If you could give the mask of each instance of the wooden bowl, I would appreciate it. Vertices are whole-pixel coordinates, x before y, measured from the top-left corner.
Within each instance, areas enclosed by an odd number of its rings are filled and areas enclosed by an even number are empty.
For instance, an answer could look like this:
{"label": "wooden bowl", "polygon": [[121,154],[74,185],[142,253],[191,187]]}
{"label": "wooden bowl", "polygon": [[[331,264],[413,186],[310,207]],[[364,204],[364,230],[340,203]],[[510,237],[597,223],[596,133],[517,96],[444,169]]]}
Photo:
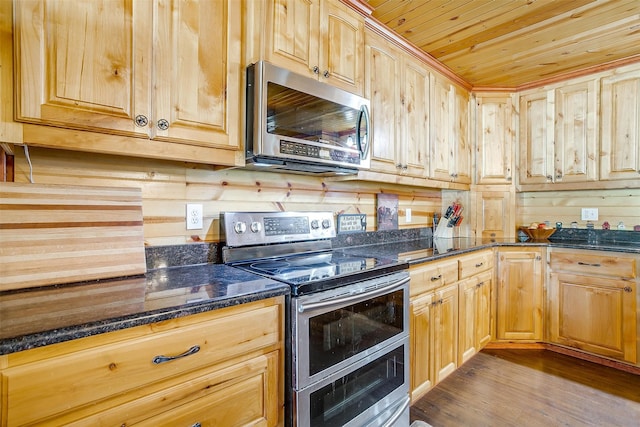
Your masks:
{"label": "wooden bowl", "polygon": [[542,229],[538,228],[534,229],[531,229],[527,227],[522,226],[518,229],[522,231],[528,236],[530,240],[539,241],[543,241],[547,240],[550,236],[554,234],[556,230],[555,228],[547,229]]}

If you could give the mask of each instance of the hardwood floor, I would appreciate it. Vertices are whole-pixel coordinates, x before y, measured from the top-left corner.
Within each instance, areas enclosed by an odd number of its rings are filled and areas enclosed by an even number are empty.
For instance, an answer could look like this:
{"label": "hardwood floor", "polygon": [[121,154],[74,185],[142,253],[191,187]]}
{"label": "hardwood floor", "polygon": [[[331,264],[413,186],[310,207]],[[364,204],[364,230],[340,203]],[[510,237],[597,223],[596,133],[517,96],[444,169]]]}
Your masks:
{"label": "hardwood floor", "polygon": [[614,427],[640,427],[640,376],[596,364],[546,350],[508,350],[484,349],[434,388],[411,407],[411,421],[422,420],[436,427],[495,427],[516,426],[520,427],[583,426]]}

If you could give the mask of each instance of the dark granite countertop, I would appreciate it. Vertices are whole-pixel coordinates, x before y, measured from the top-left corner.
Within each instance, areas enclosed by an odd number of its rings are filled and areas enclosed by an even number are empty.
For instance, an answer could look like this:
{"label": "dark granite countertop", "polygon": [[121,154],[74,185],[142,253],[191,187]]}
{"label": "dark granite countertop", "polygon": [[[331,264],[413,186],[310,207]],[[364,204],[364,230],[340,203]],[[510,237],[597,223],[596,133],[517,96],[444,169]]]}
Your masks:
{"label": "dark granite countertop", "polygon": [[493,247],[500,246],[511,246],[528,247],[537,246],[622,252],[636,254],[640,254],[640,244],[633,242],[612,242],[593,244],[580,240],[570,240],[538,242],[534,241],[521,242],[515,239],[490,239],[458,238],[436,239],[427,237],[418,239],[398,242],[387,242],[380,244],[373,244],[340,249],[347,253],[380,257],[392,258],[413,265]]}
{"label": "dark granite countertop", "polygon": [[146,275],[65,285],[60,285],[0,293],[0,355],[98,334],[217,309],[272,297],[289,294],[290,289],[288,285],[221,264],[204,264],[151,270]]}

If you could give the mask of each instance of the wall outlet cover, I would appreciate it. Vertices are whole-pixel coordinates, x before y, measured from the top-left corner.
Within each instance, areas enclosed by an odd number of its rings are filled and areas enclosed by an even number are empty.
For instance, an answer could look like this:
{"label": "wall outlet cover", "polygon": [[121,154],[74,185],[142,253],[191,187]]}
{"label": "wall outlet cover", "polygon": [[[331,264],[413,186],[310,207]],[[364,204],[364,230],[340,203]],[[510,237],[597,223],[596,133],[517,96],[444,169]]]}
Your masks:
{"label": "wall outlet cover", "polygon": [[190,230],[199,229],[203,228],[203,204],[186,204],[186,229]]}
{"label": "wall outlet cover", "polygon": [[581,211],[581,220],[586,221],[594,221],[598,220],[598,208],[582,208]]}

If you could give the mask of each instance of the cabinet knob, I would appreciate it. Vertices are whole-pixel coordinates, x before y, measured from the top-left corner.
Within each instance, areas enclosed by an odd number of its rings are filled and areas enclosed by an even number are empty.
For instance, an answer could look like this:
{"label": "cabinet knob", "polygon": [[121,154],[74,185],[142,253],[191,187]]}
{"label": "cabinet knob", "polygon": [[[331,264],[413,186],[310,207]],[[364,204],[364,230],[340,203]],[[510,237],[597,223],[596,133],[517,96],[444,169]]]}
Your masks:
{"label": "cabinet knob", "polygon": [[546,177],[547,181],[552,181],[553,179],[552,175],[547,175]]}
{"label": "cabinet knob", "polygon": [[157,122],[157,126],[160,130],[164,130],[168,129],[169,125],[169,122],[165,119],[161,119]]}
{"label": "cabinet knob", "polygon": [[323,74],[323,75],[325,78],[329,78],[330,76],[330,74],[328,70],[325,70]]}
{"label": "cabinet knob", "polygon": [[433,276],[429,279],[433,282],[434,281],[440,280],[442,278],[442,274],[441,274],[437,276]]}
{"label": "cabinet knob", "polygon": [[312,69],[313,73],[315,74],[319,74],[319,68],[318,66],[314,66]]}
{"label": "cabinet knob", "polygon": [[625,292],[630,293],[633,291],[631,287],[629,286],[627,286],[623,288]]}
{"label": "cabinet knob", "polygon": [[512,181],[512,177],[511,176],[507,176],[506,179],[508,181]]}
{"label": "cabinet knob", "polygon": [[146,116],[142,115],[137,115],[134,120],[135,124],[139,127],[143,127],[147,126],[148,122],[148,118]]}

